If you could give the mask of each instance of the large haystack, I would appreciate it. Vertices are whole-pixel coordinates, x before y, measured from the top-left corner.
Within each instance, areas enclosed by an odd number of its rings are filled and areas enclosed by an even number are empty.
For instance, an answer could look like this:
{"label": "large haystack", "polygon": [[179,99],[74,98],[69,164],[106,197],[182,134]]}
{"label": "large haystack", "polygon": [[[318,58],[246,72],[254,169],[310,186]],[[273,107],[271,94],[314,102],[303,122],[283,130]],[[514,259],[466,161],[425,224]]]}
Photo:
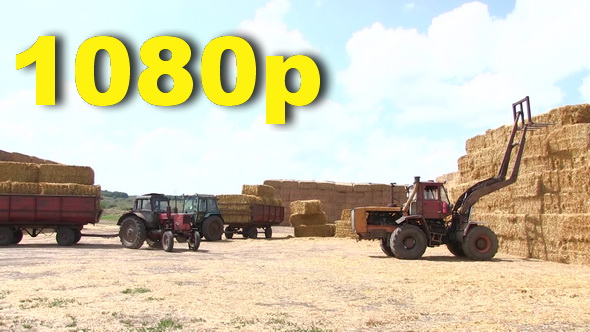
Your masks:
{"label": "large haystack", "polygon": [[[472,219],[490,222],[489,226],[497,233],[500,244],[500,251],[520,256],[537,258],[555,261],[590,264],[590,105],[585,104],[558,108],[533,118],[537,123],[553,123],[550,127],[528,134],[518,180],[515,184],[482,198],[474,207]],[[466,143],[467,154],[458,160],[458,173],[445,176],[451,197],[455,199],[467,188],[478,181],[495,175],[503,155],[511,126],[505,126],[470,139]]]}

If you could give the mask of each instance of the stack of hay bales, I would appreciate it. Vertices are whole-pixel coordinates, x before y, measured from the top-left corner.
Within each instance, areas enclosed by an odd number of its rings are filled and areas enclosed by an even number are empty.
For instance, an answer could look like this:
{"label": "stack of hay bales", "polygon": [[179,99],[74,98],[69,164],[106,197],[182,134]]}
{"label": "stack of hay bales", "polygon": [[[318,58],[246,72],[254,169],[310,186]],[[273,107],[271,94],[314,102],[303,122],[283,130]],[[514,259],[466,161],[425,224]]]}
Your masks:
{"label": "stack of hay bales", "polygon": [[264,185],[243,185],[242,190],[242,194],[218,195],[217,198],[219,208],[223,216],[225,223],[249,223],[251,220],[252,204],[260,204],[276,206],[282,206],[282,200],[274,198],[274,189],[272,186]]}
{"label": "stack of hay bales", "polygon": [[343,209],[341,215],[341,219],[335,222],[335,237],[340,238],[352,238],[356,239],[358,235],[354,233],[352,229],[351,214],[351,209]]}
{"label": "stack of hay bales", "polygon": [[[529,133],[526,142],[519,175],[516,183],[482,198],[473,208],[472,220],[490,221],[489,226],[497,233],[501,252],[527,257],[563,262],[590,264],[590,104],[561,107],[533,118],[533,122],[553,124],[547,128]],[[448,180],[447,187],[452,198],[456,199],[466,189],[479,181],[494,175],[497,171],[505,149],[511,126],[505,126],[470,139],[466,143],[466,155],[460,158],[458,162],[459,172],[441,178]]]}
{"label": "stack of hay bales", "polygon": [[91,167],[79,166],[74,166],[58,164],[40,164],[24,162],[0,161],[0,193],[25,194],[60,195],[73,195],[100,196],[101,192],[100,186],[94,185],[94,172]]}
{"label": "stack of hay bales", "polygon": [[14,152],[9,152],[0,150],[0,161],[6,161],[26,163],[43,164],[57,164],[56,162],[49,160],[43,159],[33,156],[25,155],[20,153]]}
{"label": "stack of hay bales", "polygon": [[294,201],[290,203],[291,214],[289,220],[294,229],[294,237],[332,237],[335,233],[335,225],[331,224],[327,224],[327,216],[322,209],[321,201],[317,200],[303,200],[299,201]]}

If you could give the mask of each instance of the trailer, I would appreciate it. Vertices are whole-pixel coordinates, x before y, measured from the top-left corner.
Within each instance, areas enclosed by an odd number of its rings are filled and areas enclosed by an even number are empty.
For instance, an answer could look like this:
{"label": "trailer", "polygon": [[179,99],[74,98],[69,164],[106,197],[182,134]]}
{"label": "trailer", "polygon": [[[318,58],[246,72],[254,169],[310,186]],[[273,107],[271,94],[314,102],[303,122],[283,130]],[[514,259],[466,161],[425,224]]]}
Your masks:
{"label": "trailer", "polygon": [[81,231],[85,225],[98,223],[102,214],[100,206],[100,196],[49,195],[25,194],[0,194],[0,246],[18,244],[22,239],[25,232],[34,238],[40,234],[56,233],[56,240],[59,245],[69,246],[79,242],[82,236]]}
{"label": "trailer", "polygon": [[245,238],[257,238],[259,232],[258,229],[262,229],[267,239],[272,238],[272,226],[280,224],[284,219],[284,206],[277,206],[261,204],[230,204],[234,207],[240,205],[244,208],[233,209],[229,209],[220,202],[219,207],[226,226],[224,232],[226,239],[232,239],[234,234],[240,234]]}

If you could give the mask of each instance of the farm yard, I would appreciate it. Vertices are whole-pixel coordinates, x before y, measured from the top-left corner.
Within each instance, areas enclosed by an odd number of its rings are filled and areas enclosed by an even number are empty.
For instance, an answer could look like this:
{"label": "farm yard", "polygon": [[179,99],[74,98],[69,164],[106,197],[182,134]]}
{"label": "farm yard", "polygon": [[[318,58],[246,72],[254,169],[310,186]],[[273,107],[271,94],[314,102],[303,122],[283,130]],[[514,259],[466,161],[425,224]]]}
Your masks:
{"label": "farm yard", "polygon": [[[428,248],[422,260],[411,261],[388,258],[381,252],[378,242],[338,238],[294,238],[292,227],[275,227],[273,239],[244,239],[240,236],[215,242],[204,241],[197,252],[189,251],[185,243],[177,243],[173,252],[169,253],[144,246],[138,250],[124,249],[117,238],[83,237],[79,244],[71,247],[57,246],[54,236],[25,237],[19,245],[3,247],[0,253],[0,330],[13,331],[407,331],[442,330],[583,331],[590,323],[590,266],[558,263],[498,254],[492,261],[478,262],[456,258],[443,247]],[[106,223],[85,227],[84,233],[115,234],[118,226]]]}

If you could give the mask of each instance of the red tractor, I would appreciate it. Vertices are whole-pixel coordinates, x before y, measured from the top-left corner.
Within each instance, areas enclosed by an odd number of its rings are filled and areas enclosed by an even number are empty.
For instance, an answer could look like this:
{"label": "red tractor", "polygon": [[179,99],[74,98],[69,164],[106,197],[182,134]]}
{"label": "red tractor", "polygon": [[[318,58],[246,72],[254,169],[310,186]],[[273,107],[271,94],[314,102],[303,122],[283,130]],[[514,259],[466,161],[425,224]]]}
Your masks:
{"label": "red tractor", "polygon": [[[353,231],[362,239],[380,239],[381,249],[386,255],[403,259],[419,259],[424,253],[426,248],[445,244],[451,253],[457,256],[465,256],[474,260],[489,260],[495,256],[498,248],[498,241],[494,232],[475,221],[470,220],[471,208],[481,197],[512,184],[517,180],[527,132],[547,125],[532,123],[528,96],[513,104],[514,125],[508,141],[505,153],[497,175],[476,183],[459,196],[455,204],[451,204],[443,183],[435,182],[420,182],[420,178],[416,177],[413,185],[408,188],[408,199],[402,207],[392,204],[388,207],[364,207],[354,208],[351,213]],[[514,148],[517,148],[511,174],[507,177],[508,170]],[[515,143],[516,133],[521,131],[519,140]],[[526,119],[524,107],[526,103]]]}
{"label": "red tractor", "polygon": [[[121,216],[118,221],[117,225],[120,225],[119,237],[124,247],[134,249],[140,248],[146,241],[150,247],[155,248],[161,247],[166,251],[171,252],[173,249],[175,239],[179,242],[188,242],[189,249],[193,251],[198,250],[201,240],[200,228],[201,222],[198,223],[194,213],[177,213],[177,208],[173,213],[171,208],[169,198],[161,194],[147,194],[136,198],[134,206],[131,211]],[[223,231],[223,224],[221,220],[219,228]]]}

